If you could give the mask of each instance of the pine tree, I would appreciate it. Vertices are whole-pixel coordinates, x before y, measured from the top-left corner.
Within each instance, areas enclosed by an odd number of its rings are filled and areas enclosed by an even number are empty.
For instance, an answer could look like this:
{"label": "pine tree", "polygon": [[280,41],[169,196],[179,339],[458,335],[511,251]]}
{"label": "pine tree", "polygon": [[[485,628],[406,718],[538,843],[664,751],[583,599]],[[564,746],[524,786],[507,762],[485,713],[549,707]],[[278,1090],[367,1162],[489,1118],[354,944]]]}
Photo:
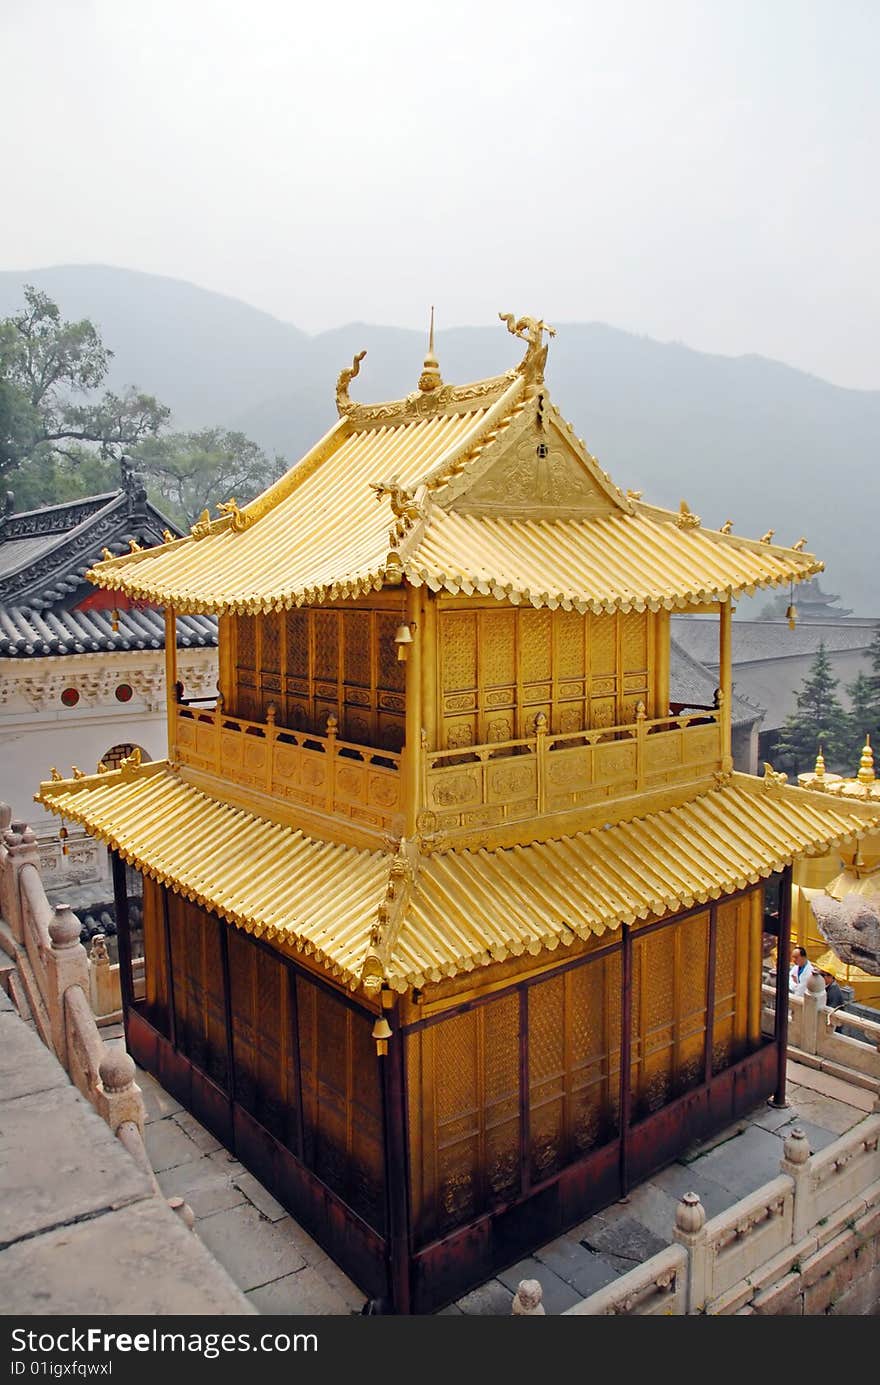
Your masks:
{"label": "pine tree", "polygon": [[845,755],[847,763],[847,775],[854,775],[857,770],[860,755],[865,743],[866,735],[870,735],[872,744],[878,744],[877,736],[880,729],[880,704],[870,676],[860,672],[851,684],[845,686],[851,701],[850,711],[846,714],[847,730]]}
{"label": "pine tree", "polygon": [[832,677],[831,666],[824,644],[820,644],[810,670],[797,697],[797,711],[788,716],[781,730],[776,749],[777,765],[795,775],[813,770],[820,744],[828,768],[845,772],[849,726],[847,716],[835,694],[839,680]]}

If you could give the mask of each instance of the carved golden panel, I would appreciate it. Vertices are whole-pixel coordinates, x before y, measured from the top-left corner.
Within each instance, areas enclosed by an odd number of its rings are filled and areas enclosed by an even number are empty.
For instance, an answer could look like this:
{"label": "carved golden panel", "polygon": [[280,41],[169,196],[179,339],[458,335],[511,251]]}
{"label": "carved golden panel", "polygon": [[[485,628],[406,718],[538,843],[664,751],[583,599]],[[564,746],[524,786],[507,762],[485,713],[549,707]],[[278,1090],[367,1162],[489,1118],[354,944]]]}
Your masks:
{"label": "carved golden panel", "polygon": [[597,745],[594,750],[593,771],[595,781],[604,781],[612,779],[623,779],[635,775],[636,755],[635,745],[631,743],[612,743]]}
{"label": "carved golden panel", "polygon": [[636,674],[625,674],[622,681],[623,692],[628,692],[645,693],[647,684],[646,672],[642,671]]}
{"label": "carved golden panel", "polygon": [[525,703],[530,704],[537,702],[548,702],[551,697],[551,685],[547,683],[523,685],[523,699]]}
{"label": "carved golden panel", "polygon": [[444,696],[443,702],[444,712],[451,713],[475,710],[477,700],[475,691]]}
{"label": "carved golden panel", "polygon": [[570,705],[563,705],[558,710],[556,721],[556,729],[561,733],[577,731],[583,729],[584,721],[583,703],[578,703]]}
{"label": "carved golden panel", "polygon": [[280,674],[281,668],[282,644],[282,614],[274,611],[268,613],[260,618],[261,624],[260,668],[263,674]]}
{"label": "carved golden panel", "polygon": [[617,724],[617,717],[616,700],[607,698],[592,698],[590,712],[590,727],[595,728],[609,727]]}
{"label": "carved golden panel", "polygon": [[484,740],[488,743],[509,741],[515,739],[515,734],[513,712],[508,715],[496,715],[488,718],[485,723]]}
{"label": "carved golden panel", "polygon": [[315,656],[314,676],[320,680],[338,681],[339,672],[339,613],[334,611],[317,610],[312,613],[313,620]]}
{"label": "carved golden panel", "polygon": [[378,736],[379,746],[383,749],[392,751],[396,753],[402,750],[405,737],[405,724],[402,717],[386,713],[380,713],[378,720]]}
{"label": "carved golden panel", "polygon": [[536,784],[536,766],[532,763],[515,760],[509,764],[491,766],[489,770],[489,799],[512,799],[535,795],[537,791]]}
{"label": "carved golden panel", "polygon": [[477,687],[477,622],[475,612],[442,612],[440,618],[440,636],[443,691],[450,692]]}
{"label": "carved golden panel", "polygon": [[516,611],[501,609],[496,611],[482,612],[480,616],[480,643],[479,647],[480,683],[483,688],[514,683],[516,678]]}
{"label": "carved golden panel", "polygon": [[237,639],[236,656],[239,667],[256,670],[256,618],[252,616],[238,616],[237,621]]}
{"label": "carved golden panel", "polygon": [[443,808],[479,802],[481,794],[480,777],[478,772],[467,772],[457,767],[453,772],[446,771],[436,772],[430,776],[430,793],[432,805]]}
{"label": "carved golden panel", "polygon": [[621,648],[623,668],[624,672],[638,669],[643,670],[647,665],[648,627],[648,613],[629,612],[620,614],[621,632]]}
{"label": "carved golden panel", "polygon": [[344,680],[346,684],[369,688],[371,683],[371,617],[369,611],[347,610],[342,614],[343,633]]}
{"label": "carved golden panel", "polygon": [[585,694],[586,683],[583,680],[575,682],[569,682],[561,683],[559,687],[559,697],[562,699],[577,698],[583,698]]}
{"label": "carved golden panel", "polygon": [[586,748],[556,750],[548,759],[547,770],[547,778],[554,786],[567,788],[589,783],[591,778],[592,760],[592,752]]}
{"label": "carved golden panel", "polygon": [[465,748],[477,744],[475,718],[459,718],[447,720],[445,734],[446,748],[451,749]]}
{"label": "carved golden panel", "polygon": [[309,679],[309,613],[304,610],[288,610],[286,614],[286,668],[289,676],[304,680]]}
{"label": "carved golden panel", "polygon": [[510,706],[514,706],[516,699],[516,690],[513,686],[504,688],[492,689],[486,692],[483,699],[484,706],[488,708]]}
{"label": "carved golden panel", "polygon": [[397,658],[397,648],[394,638],[398,625],[402,623],[403,617],[401,613],[378,612],[375,617],[376,627],[376,643],[378,663],[378,684],[380,688],[400,693],[404,692],[406,664]]}
{"label": "carved golden panel", "polygon": [[582,678],[586,667],[585,647],[586,643],[586,617],[575,611],[557,610],[553,616],[556,639],[557,661],[556,676],[561,679],[568,678]]}
{"label": "carved golden panel", "polygon": [[533,683],[539,680],[549,680],[552,675],[552,623],[552,613],[546,609],[524,610],[519,613],[520,627],[520,675],[523,683]]}
{"label": "carved golden panel", "polygon": [[593,679],[603,676],[614,675],[617,670],[617,634],[616,615],[591,615],[589,622],[589,663]]}
{"label": "carved golden panel", "polygon": [[344,694],[346,703],[351,705],[368,708],[371,706],[371,695],[369,691],[357,688],[346,687]]}
{"label": "carved golden panel", "polygon": [[390,711],[403,713],[405,709],[405,701],[404,697],[397,693],[380,692],[378,696],[378,703],[379,707]]}
{"label": "carved golden panel", "polygon": [[594,678],[591,683],[590,688],[591,694],[594,698],[602,696],[612,696],[616,693],[617,681],[615,677],[607,677],[605,678]]}

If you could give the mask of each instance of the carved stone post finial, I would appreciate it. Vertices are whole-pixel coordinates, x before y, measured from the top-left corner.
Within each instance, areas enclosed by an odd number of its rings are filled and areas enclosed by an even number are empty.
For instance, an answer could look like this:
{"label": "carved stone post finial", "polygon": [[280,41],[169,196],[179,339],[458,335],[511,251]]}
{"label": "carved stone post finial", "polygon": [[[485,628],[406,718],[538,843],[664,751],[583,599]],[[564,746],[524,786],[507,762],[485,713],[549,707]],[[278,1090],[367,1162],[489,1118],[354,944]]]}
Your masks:
{"label": "carved stone post finial", "polygon": [[677,1204],[673,1240],[684,1247],[688,1254],[687,1289],[687,1314],[699,1313],[705,1306],[708,1289],[708,1249],[706,1229],[706,1212],[697,1193],[691,1191],[685,1194]]}
{"label": "carved stone post finial", "polygon": [[803,1238],[816,1221],[815,1200],[810,1168],[810,1148],[805,1132],[796,1125],[784,1140],[781,1171],[792,1179],[794,1191],[793,1240],[797,1241]]}
{"label": "carved stone post finial", "polygon": [[135,1081],[136,1068],[133,1060],[126,1050],[121,1048],[113,1048],[107,1050],[99,1065],[99,1075],[103,1091],[97,1104],[99,1111],[115,1133],[124,1122],[132,1122],[143,1135],[145,1113],[141,1091]]}
{"label": "carved stone post finial", "polygon": [[74,987],[80,987],[87,998],[90,993],[90,975],[87,953],[80,941],[81,924],[67,904],[57,904],[48,929],[51,945],[46,955],[47,1007],[49,1012],[52,1046],[63,1067],[68,1068],[67,1033],[65,1010],[65,992]]}
{"label": "carved stone post finial", "polygon": [[542,1316],[547,1314],[542,1301],[543,1291],[540,1282],[534,1279],[525,1279],[520,1281],[513,1300],[511,1309],[512,1315],[529,1316]]}

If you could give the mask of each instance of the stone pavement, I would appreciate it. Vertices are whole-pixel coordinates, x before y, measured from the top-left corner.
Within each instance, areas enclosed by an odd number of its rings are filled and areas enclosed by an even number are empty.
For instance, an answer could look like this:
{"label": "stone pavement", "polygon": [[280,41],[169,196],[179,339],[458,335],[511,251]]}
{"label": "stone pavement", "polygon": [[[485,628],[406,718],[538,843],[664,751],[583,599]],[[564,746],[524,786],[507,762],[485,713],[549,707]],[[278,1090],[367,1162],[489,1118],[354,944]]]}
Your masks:
{"label": "stone pavement", "polygon": [[[629,1198],[596,1214],[442,1310],[443,1315],[510,1315],[514,1292],[521,1278],[539,1279],[548,1315],[557,1315],[670,1244],[677,1200],[687,1191],[697,1191],[710,1218],[778,1174],[783,1139],[795,1122],[805,1130],[813,1151],[825,1146],[873,1110],[873,1094],[811,1069],[789,1062],[789,1110],[777,1111],[764,1105],[702,1145],[697,1146],[633,1191]],[[361,1312],[366,1296],[256,1179],[146,1073],[137,1072],[147,1109],[146,1147],[165,1195],[184,1197],[195,1213],[195,1230],[259,1313],[346,1314]]]}
{"label": "stone pavement", "polygon": [[254,1311],[227,1274],[156,1193],[151,1179],[132,1159],[88,1101],[71,1084],[63,1068],[0,989],[0,1302],[6,1315],[113,1314],[240,1314]]}

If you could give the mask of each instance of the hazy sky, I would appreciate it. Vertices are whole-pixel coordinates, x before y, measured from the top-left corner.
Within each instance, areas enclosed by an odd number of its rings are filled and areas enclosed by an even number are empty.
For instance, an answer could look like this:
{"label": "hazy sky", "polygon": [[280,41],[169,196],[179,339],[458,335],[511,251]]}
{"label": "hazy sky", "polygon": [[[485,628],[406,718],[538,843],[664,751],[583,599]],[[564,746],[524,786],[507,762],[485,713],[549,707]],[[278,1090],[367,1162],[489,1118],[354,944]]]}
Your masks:
{"label": "hazy sky", "polygon": [[596,320],[706,350],[771,355],[845,385],[880,388],[880,177],[880,2],[873,0],[469,0],[357,0],[0,0],[0,180],[0,268],[21,269],[57,263],[102,262],[175,276],[237,296],[313,331],[356,319],[422,327],[433,301],[442,326],[490,321],[500,309],[544,316],[548,321]]}

